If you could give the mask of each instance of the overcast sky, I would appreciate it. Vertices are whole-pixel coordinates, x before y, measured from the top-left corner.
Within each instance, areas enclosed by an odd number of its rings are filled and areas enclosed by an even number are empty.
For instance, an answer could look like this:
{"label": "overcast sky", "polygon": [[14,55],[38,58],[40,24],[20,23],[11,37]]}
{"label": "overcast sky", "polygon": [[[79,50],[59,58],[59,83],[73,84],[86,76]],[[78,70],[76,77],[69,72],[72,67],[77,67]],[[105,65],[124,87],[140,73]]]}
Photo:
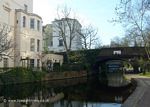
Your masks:
{"label": "overcast sky", "polygon": [[86,25],[90,24],[94,26],[94,27],[98,29],[98,36],[101,40],[103,45],[109,44],[111,39],[116,36],[123,36],[124,32],[122,26],[120,25],[114,25],[108,21],[115,17],[114,10],[116,6],[119,2],[121,0],[33,0],[34,7],[33,8],[34,13],[35,13],[41,16],[43,20],[43,25],[51,23],[57,16],[56,12],[58,7],[61,7],[66,6],[72,9],[72,11],[76,16],[82,25]]}

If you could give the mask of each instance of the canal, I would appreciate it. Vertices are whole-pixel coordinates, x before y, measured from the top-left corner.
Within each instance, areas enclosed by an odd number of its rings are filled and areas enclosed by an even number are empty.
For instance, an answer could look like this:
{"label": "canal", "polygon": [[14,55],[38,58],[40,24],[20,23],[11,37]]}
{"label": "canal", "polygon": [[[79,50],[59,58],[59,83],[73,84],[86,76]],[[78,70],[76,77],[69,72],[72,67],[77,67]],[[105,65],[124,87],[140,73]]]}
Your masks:
{"label": "canal", "polygon": [[110,87],[102,85],[98,82],[95,80],[84,77],[84,78],[69,79],[65,80],[50,81],[38,83],[34,83],[17,85],[11,85],[1,86],[0,89],[0,107],[121,107],[121,105],[127,98],[131,93],[133,91],[133,87],[132,84],[122,87]]}

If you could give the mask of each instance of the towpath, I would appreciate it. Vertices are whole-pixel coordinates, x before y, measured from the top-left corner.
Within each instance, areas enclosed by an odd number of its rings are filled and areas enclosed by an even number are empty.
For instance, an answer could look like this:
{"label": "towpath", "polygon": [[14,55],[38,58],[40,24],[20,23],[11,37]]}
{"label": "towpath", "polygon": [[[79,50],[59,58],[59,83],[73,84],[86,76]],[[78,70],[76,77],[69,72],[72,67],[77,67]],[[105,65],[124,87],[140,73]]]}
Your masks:
{"label": "towpath", "polygon": [[131,75],[127,75],[125,76],[129,79],[133,78],[136,82],[137,80],[137,86],[135,90],[128,98],[123,104],[122,107],[150,107],[150,78],[148,77],[136,75],[133,75],[129,74]]}

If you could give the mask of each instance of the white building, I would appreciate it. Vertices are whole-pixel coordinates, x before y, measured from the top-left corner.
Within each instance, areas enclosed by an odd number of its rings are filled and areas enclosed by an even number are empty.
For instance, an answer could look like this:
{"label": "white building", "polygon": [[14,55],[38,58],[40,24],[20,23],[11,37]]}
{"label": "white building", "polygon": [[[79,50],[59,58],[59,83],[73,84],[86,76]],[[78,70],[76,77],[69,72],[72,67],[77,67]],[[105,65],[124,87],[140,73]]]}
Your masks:
{"label": "white building", "polygon": [[81,31],[81,27],[82,27],[80,23],[79,24],[78,20],[74,19],[66,18],[68,19],[62,18],[61,20],[57,20],[53,21],[51,27],[49,28],[53,30],[51,30],[52,32],[52,37],[50,41],[48,41],[52,43],[49,45],[48,46],[49,51],[60,52],[65,52],[66,50],[64,44],[63,39],[61,35],[63,33],[64,33],[67,45],[67,47],[69,47],[70,39],[70,34],[72,31],[72,34],[71,35],[74,36],[72,42],[71,50],[78,50],[82,49],[82,43],[81,38],[78,32],[79,31]]}
{"label": "white building", "polygon": [[12,36],[14,43],[14,48],[12,53],[10,54],[14,57],[13,58],[9,58],[9,57],[2,58],[2,60],[0,63],[0,67],[11,67],[26,66],[39,67],[41,66],[42,48],[42,19],[41,17],[37,15],[32,13],[33,11],[33,0],[0,0],[0,23],[3,24],[7,24],[13,28],[13,29],[10,33],[11,37]]}

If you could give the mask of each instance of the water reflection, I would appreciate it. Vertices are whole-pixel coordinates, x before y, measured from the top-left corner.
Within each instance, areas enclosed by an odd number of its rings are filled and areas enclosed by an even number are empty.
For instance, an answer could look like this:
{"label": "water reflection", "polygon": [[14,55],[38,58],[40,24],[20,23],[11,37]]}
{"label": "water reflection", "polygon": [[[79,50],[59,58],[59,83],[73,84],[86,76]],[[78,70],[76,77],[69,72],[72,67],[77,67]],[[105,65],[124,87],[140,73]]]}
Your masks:
{"label": "water reflection", "polygon": [[109,59],[103,60],[99,63],[97,70],[98,68],[98,71],[96,75],[94,76],[99,79],[96,81],[99,81],[102,85],[106,85],[112,87],[121,87],[125,86],[129,84],[129,80],[128,82],[124,77],[124,61],[122,60],[111,59],[107,58]]}
{"label": "water reflection", "polygon": [[54,81],[41,83],[28,84],[16,85],[0,86],[0,107],[120,107],[122,102],[127,98],[130,93],[132,88],[129,86],[130,87],[125,87],[122,89],[117,89],[112,88],[106,89],[106,87],[101,87],[101,85],[96,82],[94,83],[87,81],[87,78],[80,78],[76,79],[71,79],[58,81]]}
{"label": "water reflection", "polygon": [[109,103],[105,104],[107,103],[88,103],[87,105],[89,106],[84,105],[83,107],[120,107],[121,105],[122,104],[111,103],[107,104]]}

